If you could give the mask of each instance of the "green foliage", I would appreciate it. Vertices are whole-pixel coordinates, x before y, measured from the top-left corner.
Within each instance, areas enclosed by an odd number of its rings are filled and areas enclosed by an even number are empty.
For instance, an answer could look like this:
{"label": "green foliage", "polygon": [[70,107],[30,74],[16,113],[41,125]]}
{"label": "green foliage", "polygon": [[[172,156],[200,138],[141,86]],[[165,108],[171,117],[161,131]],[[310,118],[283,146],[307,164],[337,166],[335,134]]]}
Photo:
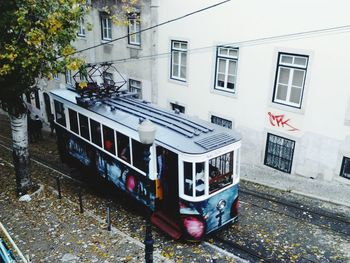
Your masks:
{"label": "green foliage", "polygon": [[9,0],[0,2],[0,100],[7,103],[10,106],[18,103],[18,98],[24,93],[32,91],[36,78],[51,78],[53,73],[64,72],[65,68],[77,69],[84,63],[78,58],[69,55],[75,51],[71,44],[77,36],[77,31],[80,17],[83,16],[87,9],[85,0],[16,0],[18,1]]}

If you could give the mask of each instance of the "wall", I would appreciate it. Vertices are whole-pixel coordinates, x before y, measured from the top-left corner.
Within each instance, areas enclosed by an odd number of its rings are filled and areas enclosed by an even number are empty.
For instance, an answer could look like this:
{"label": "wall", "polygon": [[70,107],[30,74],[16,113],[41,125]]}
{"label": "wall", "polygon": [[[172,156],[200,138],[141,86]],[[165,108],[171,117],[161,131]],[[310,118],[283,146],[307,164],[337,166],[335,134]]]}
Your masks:
{"label": "wall", "polygon": [[[168,54],[158,57],[159,76],[158,103],[164,107],[170,108],[169,102],[177,102],[186,107],[186,113],[208,120],[211,112],[234,120],[236,127],[243,135],[242,163],[262,166],[264,159],[267,132],[296,141],[292,170],[294,174],[326,180],[338,179],[348,184],[349,180],[338,178],[343,155],[349,156],[349,152],[344,145],[349,145],[350,124],[350,90],[348,86],[350,29],[327,31],[301,35],[285,36],[291,34],[348,25],[350,21],[347,12],[350,5],[347,1],[318,1],[314,0],[304,1],[299,0],[287,1],[270,0],[266,1],[250,0],[235,0],[172,23],[159,28],[158,35],[158,54]],[[272,102],[278,52],[289,52],[309,56],[309,62],[304,89],[304,95],[301,110],[277,104]],[[213,90],[216,58],[216,46],[235,42],[232,46],[239,48],[237,90],[234,95],[229,95]],[[170,80],[170,40],[188,40],[187,79],[186,83]],[[211,1],[180,0],[176,1],[162,0],[159,9],[159,21],[164,22],[218,2]],[[281,116],[288,125],[272,125],[268,113]],[[284,35],[267,40],[262,38]],[[296,128],[293,132],[289,125]]]}
{"label": "wall", "polygon": [[[152,62],[141,58],[151,54],[153,46],[151,44],[153,35],[151,31],[146,31],[141,33],[141,46],[129,45],[127,37],[120,40],[80,53],[80,55],[86,62],[91,63],[112,62],[126,81],[130,79],[141,81],[142,85],[142,96],[144,100],[152,101],[152,88],[151,84],[152,76]],[[86,33],[85,37],[78,37],[74,44],[77,50],[79,50],[104,43],[101,37],[101,32],[100,11],[103,9],[95,6],[85,17],[85,23]],[[151,24],[151,0],[140,0],[141,25],[141,29],[148,28]],[[59,74],[59,78],[50,81],[46,81],[45,85],[39,83],[41,99],[43,92],[47,92],[52,89],[59,88],[66,88],[65,79],[64,74]],[[128,35],[128,28],[124,25],[118,25],[112,24],[112,38],[119,38]],[[43,120],[47,120],[46,114],[41,110],[40,114]],[[86,29],[89,22],[92,26],[92,31]],[[128,81],[123,87],[122,89],[128,89]],[[152,23],[158,18],[154,17]],[[117,78],[118,73],[113,76]],[[40,103],[44,103],[42,99]],[[113,0],[111,2],[117,2]]]}

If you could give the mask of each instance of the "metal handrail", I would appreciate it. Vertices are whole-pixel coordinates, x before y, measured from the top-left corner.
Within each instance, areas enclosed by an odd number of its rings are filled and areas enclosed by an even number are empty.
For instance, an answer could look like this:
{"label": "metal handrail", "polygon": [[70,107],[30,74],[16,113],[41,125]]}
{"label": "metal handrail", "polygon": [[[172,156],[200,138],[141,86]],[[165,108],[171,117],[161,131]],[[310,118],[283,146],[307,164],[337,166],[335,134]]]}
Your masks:
{"label": "metal handrail", "polygon": [[9,234],[6,229],[0,221],[0,229],[5,235],[5,236],[9,241],[12,246],[15,250],[16,252],[24,263],[30,263],[30,261],[25,258],[23,254],[19,249]]}

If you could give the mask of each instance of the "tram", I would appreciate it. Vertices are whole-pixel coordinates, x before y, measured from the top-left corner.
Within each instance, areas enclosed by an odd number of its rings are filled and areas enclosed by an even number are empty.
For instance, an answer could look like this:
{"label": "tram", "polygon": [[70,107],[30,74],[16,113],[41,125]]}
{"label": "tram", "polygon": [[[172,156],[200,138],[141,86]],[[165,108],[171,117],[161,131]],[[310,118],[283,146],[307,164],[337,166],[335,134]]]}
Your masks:
{"label": "tram", "polygon": [[[236,220],[238,215],[238,189],[239,185],[241,137],[237,132],[181,113],[163,109],[149,103],[120,92],[113,95],[84,98],[76,89],[58,89],[50,92],[54,105],[55,125],[57,136],[58,148],[62,161],[75,166],[104,179],[152,211],[151,222],[175,239],[200,240],[206,235]],[[138,132],[140,122],[147,119],[156,124],[156,133],[155,142],[149,148],[149,166],[144,161],[144,146],[140,142]]]}

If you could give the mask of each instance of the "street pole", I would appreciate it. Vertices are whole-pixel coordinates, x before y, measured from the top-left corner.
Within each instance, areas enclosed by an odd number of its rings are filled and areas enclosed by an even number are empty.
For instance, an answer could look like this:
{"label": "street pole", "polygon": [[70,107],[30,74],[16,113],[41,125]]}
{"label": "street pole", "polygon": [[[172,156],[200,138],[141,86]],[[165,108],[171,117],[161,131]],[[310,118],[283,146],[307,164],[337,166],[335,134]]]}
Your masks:
{"label": "street pole", "polygon": [[144,155],[145,167],[146,177],[145,181],[146,195],[146,200],[149,211],[149,213],[146,218],[146,233],[144,242],[145,246],[145,263],[153,263],[153,247],[154,241],[152,236],[151,213],[151,202],[150,187],[151,189],[150,180],[150,172],[149,168],[150,154],[150,148],[153,144],[155,140],[156,127],[149,119],[143,120],[140,119],[140,124],[138,130],[140,142],[144,145]]}
{"label": "street pole", "polygon": [[[150,214],[150,211],[146,218],[146,233],[144,242],[145,246],[145,262],[148,263],[153,263],[153,247],[154,241],[152,235],[151,212]],[[149,170],[150,152],[149,150],[151,146],[152,145],[144,144],[145,149],[144,152],[144,156],[146,175],[146,181],[147,199],[148,207],[150,204],[150,187]]]}

